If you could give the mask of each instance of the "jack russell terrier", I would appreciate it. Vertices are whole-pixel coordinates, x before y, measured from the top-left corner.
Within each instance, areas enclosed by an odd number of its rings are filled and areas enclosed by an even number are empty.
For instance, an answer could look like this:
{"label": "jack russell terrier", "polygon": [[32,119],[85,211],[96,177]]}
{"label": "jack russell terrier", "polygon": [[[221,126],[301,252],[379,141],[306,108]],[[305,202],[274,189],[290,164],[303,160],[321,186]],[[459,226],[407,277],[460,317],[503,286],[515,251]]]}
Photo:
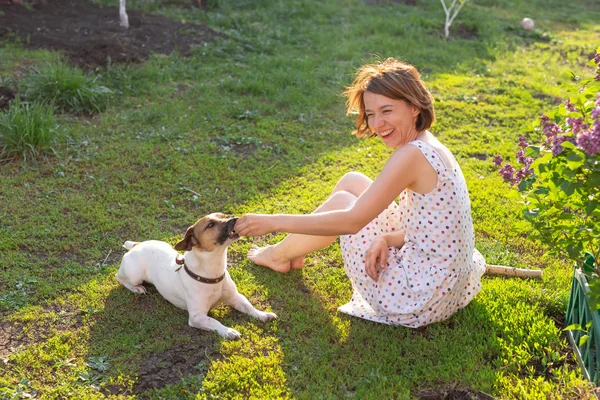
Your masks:
{"label": "jack russell terrier", "polygon": [[[223,302],[242,312],[265,322],[277,318],[276,314],[255,309],[244,295],[239,293],[227,270],[227,246],[240,237],[233,229],[238,218],[229,218],[219,213],[214,213],[202,218],[188,228],[183,239],[175,245],[174,249],[166,242],[153,240],[141,242],[126,241],[124,247],[129,250],[123,257],[116,279],[129,290],[135,293],[144,294],[147,290],[141,285],[144,281],[153,284],[161,295],[175,306],[188,311],[189,315],[189,325],[200,329],[216,331],[221,336],[228,339],[239,339],[240,332],[225,326],[207,315],[210,310]],[[185,250],[184,256],[180,255],[176,250]]]}

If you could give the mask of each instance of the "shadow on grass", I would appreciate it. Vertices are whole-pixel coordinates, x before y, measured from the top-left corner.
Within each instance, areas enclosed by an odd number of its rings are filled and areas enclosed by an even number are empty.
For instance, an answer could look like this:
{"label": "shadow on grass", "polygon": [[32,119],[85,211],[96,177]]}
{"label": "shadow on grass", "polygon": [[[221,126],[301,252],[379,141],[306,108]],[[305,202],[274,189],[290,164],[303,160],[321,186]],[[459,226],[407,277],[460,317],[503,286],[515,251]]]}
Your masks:
{"label": "shadow on grass", "polygon": [[[185,382],[187,390],[198,390],[201,377],[213,360],[221,358],[218,350],[219,338],[215,333],[196,329],[188,326],[188,311],[178,309],[162,297],[152,285],[144,284],[149,292],[145,295],[134,294],[122,287],[113,290],[106,299],[104,310],[91,327],[87,361],[100,359],[108,361],[109,369],[105,372],[97,370],[91,372],[104,382],[100,389],[106,394],[131,394],[146,395],[156,389],[179,383],[186,378],[195,378]],[[130,377],[124,380],[118,378],[122,375]]]}
{"label": "shadow on grass", "polygon": [[[289,395],[295,398],[346,398],[375,399],[390,398],[391,392],[398,398],[417,398],[490,399],[498,384],[497,371],[506,355],[506,344],[517,341],[508,351],[519,351],[521,335],[526,335],[527,326],[512,327],[501,315],[512,307],[499,300],[490,301],[490,293],[480,294],[466,307],[447,320],[419,329],[383,325],[337,313],[336,308],[350,298],[350,285],[340,265],[319,262],[300,271],[281,274],[240,260],[229,263],[232,275],[258,309],[269,308],[279,315],[278,321],[264,324],[223,305],[210,313],[227,326],[233,326],[242,332],[242,340],[233,342],[222,341],[215,333],[198,330],[187,326],[188,313],[169,304],[151,285],[147,296],[136,295],[121,287],[111,291],[106,300],[104,309],[91,327],[87,360],[106,360],[110,365],[108,372],[89,370],[105,384],[101,387],[105,394],[139,394],[142,398],[168,396],[171,389],[182,398],[197,394],[227,396],[231,393],[252,397],[257,385],[271,384],[282,397]],[[520,367],[512,362],[505,367],[517,374],[520,368],[533,367],[533,376],[556,379],[555,372],[541,364],[542,353],[536,350],[526,365]],[[283,371],[284,380],[273,382],[273,368]],[[542,335],[534,340],[544,348],[550,344],[545,342],[550,337]],[[253,370],[236,375],[249,364]],[[264,360],[279,352],[280,358]],[[267,298],[257,287],[269,292]],[[205,378],[209,379],[209,385],[202,384]]]}
{"label": "shadow on grass", "polygon": [[[272,303],[276,304],[279,317],[278,341],[284,354],[283,366],[289,391],[297,398],[345,398],[376,399],[389,398],[392,392],[396,398],[419,398],[492,399],[487,393],[491,392],[494,384],[493,359],[494,338],[485,336],[487,330],[493,331],[491,320],[484,305],[475,301],[447,321],[417,329],[383,325],[341,314],[335,308],[350,299],[350,290],[346,299],[327,298],[329,293],[317,292],[307,275],[294,271],[286,275],[269,276],[272,272],[255,274],[260,283],[269,287]],[[310,275],[331,274],[326,268],[315,267],[318,271],[304,273]],[[281,295],[277,288],[282,286],[287,294]],[[476,389],[471,386],[474,382],[480,383]]]}

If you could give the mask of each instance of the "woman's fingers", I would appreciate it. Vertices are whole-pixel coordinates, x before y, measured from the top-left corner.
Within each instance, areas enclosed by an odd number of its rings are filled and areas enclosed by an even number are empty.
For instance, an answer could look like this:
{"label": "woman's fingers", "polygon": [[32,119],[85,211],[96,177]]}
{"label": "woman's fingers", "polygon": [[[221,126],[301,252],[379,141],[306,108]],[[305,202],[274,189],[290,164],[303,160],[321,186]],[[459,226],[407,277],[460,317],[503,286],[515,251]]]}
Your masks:
{"label": "woman's fingers", "polygon": [[259,236],[263,235],[272,231],[269,224],[268,225],[269,220],[267,215],[253,214],[246,214],[238,219],[236,223],[235,228],[236,232],[241,236]]}
{"label": "woman's fingers", "polygon": [[245,215],[237,220],[234,230],[241,236],[248,236],[250,232],[250,222],[249,224],[250,217],[247,215]]}
{"label": "woman's fingers", "polygon": [[370,278],[377,282],[379,278],[379,270],[384,269],[387,265],[388,248],[385,242],[382,243],[374,242],[368,250],[365,255],[365,271]]}
{"label": "woman's fingers", "polygon": [[387,247],[381,249],[379,257],[379,265],[380,269],[385,269],[387,265],[387,261],[388,251]]}
{"label": "woman's fingers", "polygon": [[367,265],[367,275],[372,279],[377,282],[379,277],[379,273],[377,267],[378,261],[380,258],[380,253],[378,249],[374,249],[368,252]]}

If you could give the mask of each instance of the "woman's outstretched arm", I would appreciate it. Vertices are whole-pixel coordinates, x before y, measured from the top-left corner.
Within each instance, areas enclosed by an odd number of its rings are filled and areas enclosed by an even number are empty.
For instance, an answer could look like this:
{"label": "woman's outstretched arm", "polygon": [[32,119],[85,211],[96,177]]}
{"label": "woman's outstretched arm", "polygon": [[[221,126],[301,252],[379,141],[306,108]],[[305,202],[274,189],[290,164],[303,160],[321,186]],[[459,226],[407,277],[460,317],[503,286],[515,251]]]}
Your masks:
{"label": "woman's outstretched arm", "polygon": [[406,188],[413,184],[426,170],[426,168],[433,169],[421,152],[414,146],[404,146],[396,151],[390,158],[377,178],[357,199],[353,206],[344,210],[334,210],[310,215],[276,214],[271,215],[247,214],[239,219],[235,228],[236,232],[243,236],[259,236],[273,232],[285,232],[309,235],[328,236],[336,236],[356,233],[389,206],[399,195]]}

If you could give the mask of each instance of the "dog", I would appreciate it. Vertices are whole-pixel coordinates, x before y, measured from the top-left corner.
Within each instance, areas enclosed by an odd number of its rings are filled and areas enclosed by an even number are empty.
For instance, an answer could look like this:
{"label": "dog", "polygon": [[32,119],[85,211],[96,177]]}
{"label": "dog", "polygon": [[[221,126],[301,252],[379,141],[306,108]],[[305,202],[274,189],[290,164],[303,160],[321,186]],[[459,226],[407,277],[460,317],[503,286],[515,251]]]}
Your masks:
{"label": "dog", "polygon": [[[141,242],[126,241],[123,246],[129,251],[123,256],[116,278],[121,284],[134,293],[145,294],[147,289],[141,283],[146,282],[153,284],[161,295],[175,306],[189,312],[189,326],[205,330],[215,331],[221,336],[227,339],[237,339],[241,336],[238,331],[225,326],[207,315],[210,310],[223,302],[242,312],[265,322],[277,318],[277,314],[256,310],[244,295],[239,293],[227,270],[227,247],[240,237],[233,229],[238,218],[230,218],[220,213],[213,213],[200,219],[186,230],[184,238],[173,247],[166,242],[153,240]],[[185,251],[183,257],[175,250]]]}

